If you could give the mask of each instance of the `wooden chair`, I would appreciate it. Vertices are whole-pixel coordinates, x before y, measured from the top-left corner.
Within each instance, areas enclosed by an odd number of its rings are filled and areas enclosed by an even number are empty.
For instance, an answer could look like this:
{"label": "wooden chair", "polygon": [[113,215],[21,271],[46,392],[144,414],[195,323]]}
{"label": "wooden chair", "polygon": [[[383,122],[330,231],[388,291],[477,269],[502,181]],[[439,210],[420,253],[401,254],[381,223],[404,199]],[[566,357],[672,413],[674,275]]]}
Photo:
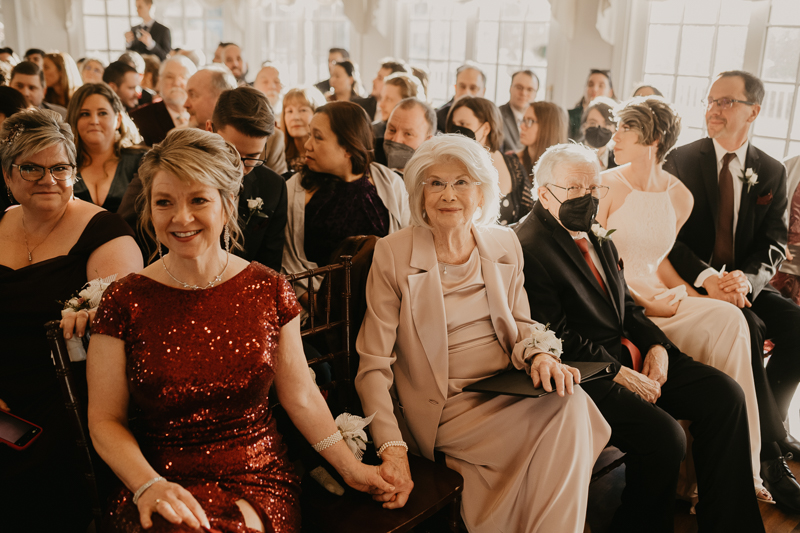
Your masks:
{"label": "wooden chair", "polygon": [[[345,486],[345,493],[342,497],[331,494],[307,476],[303,478],[303,492],[301,498],[304,531],[334,533],[355,531],[397,533],[409,531],[449,505],[446,519],[450,530],[457,533],[460,520],[460,497],[464,481],[460,474],[443,465],[409,453],[409,462],[415,486],[406,505],[402,509],[385,510],[368,495]],[[334,416],[345,411],[363,416],[354,386],[353,377],[357,355],[352,346],[351,323],[351,256],[342,256],[340,263],[287,276],[290,281],[315,279],[315,283],[309,283],[309,318],[301,334],[305,337],[324,334],[329,353],[308,361],[310,365],[328,361],[333,363],[334,377],[331,383],[321,385],[321,389],[329,392],[328,401]],[[379,464],[372,448],[365,454],[364,461],[371,464]],[[319,294],[314,287],[320,287],[323,293]],[[329,472],[336,477],[335,471],[329,467]]]}

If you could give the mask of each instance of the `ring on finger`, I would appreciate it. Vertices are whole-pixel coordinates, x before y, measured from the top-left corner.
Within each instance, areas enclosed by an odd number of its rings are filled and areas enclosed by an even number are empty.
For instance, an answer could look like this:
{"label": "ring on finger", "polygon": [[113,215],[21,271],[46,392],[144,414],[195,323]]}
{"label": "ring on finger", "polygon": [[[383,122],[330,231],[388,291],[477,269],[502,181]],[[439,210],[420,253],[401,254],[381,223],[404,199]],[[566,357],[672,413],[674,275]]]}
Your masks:
{"label": "ring on finger", "polygon": [[155,501],[155,506],[158,506],[161,502],[162,500],[157,498]]}

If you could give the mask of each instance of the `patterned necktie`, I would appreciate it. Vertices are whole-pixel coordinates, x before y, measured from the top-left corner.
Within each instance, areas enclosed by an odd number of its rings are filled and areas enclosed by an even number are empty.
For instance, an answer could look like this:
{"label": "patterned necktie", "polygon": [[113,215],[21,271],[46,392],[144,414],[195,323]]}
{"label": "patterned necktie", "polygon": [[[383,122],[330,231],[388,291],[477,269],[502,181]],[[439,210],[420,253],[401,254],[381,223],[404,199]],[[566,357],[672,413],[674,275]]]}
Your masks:
{"label": "patterned necktie", "polygon": [[[590,255],[586,238],[581,238],[574,241],[580,250],[589,268],[605,293],[610,296],[602,278]],[[639,349],[629,340],[623,336],[621,342],[628,350],[632,360],[633,369],[639,372],[642,366],[642,358]]]}
{"label": "patterned necktie", "polygon": [[722,168],[719,174],[719,209],[715,243],[711,266],[719,270],[722,266],[727,265],[728,270],[732,270],[734,266],[733,243],[733,220],[734,198],[733,179],[729,167],[729,163],[737,154],[728,152],[723,158]]}

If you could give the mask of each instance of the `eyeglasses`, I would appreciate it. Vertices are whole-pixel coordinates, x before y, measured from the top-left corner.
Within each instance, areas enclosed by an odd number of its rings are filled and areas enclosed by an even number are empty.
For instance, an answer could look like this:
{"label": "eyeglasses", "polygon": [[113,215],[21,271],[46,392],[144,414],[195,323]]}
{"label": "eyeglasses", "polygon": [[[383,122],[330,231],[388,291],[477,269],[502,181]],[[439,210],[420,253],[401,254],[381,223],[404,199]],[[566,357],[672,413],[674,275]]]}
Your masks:
{"label": "eyeglasses", "polygon": [[252,168],[259,167],[265,163],[265,159],[251,158],[245,158],[241,158],[241,159],[245,167]]}
{"label": "eyeglasses", "polygon": [[459,179],[450,182],[434,179],[423,182],[426,192],[437,193],[443,192],[449,184],[456,193],[464,193],[470,191],[475,185],[479,185],[481,183],[465,179]]}
{"label": "eyeglasses", "polygon": [[551,184],[546,186],[548,187],[552,186],[567,191],[567,199],[570,200],[580,198],[590,193],[594,198],[601,199],[605,197],[609,191],[609,187],[605,186],[591,186],[586,188],[582,187],[571,187],[567,188]]}
{"label": "eyeglasses", "polygon": [[24,164],[20,165],[12,164],[11,167],[15,167],[19,169],[19,173],[23,180],[30,182],[35,182],[41,180],[44,176],[47,169],[54,180],[61,181],[66,181],[72,179],[75,174],[75,166],[70,164],[60,164],[48,168],[33,164]]}
{"label": "eyeglasses", "polygon": [[529,118],[523,118],[521,121],[521,125],[524,125],[529,128],[533,125],[537,123],[537,120]]}
{"label": "eyeglasses", "polygon": [[706,109],[710,109],[716,103],[720,109],[728,109],[732,107],[734,103],[740,103],[751,106],[756,104],[753,102],[727,98],[715,99],[708,97],[707,100],[702,98],[701,103],[706,106]]}

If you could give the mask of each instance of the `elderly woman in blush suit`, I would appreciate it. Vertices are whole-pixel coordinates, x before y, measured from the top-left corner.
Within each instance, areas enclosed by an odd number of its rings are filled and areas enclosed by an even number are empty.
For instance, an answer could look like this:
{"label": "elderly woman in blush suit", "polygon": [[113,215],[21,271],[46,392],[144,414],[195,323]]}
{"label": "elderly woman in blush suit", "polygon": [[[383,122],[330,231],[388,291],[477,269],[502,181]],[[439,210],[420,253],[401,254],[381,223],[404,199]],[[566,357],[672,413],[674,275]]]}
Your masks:
{"label": "elderly woman in blush suit", "polygon": [[[527,296],[523,288],[522,249],[513,231],[494,225],[499,209],[498,176],[487,151],[477,143],[459,135],[441,135],[424,142],[406,167],[405,182],[409,193],[412,225],[378,241],[367,286],[368,310],[357,341],[360,363],[356,384],[366,414],[376,413],[371,432],[382,461],[381,473],[397,490],[372,496],[389,508],[403,507],[413,487],[406,456],[408,449],[432,460],[435,449],[445,454],[448,466],[460,472],[465,479],[461,514],[469,531],[541,531],[582,532],[592,465],[608,440],[611,431],[602,416],[579,386],[579,371],[561,363],[557,358],[522,344],[532,322]],[[512,367],[525,368],[535,382],[558,393],[535,399],[461,391],[465,386]]]}

